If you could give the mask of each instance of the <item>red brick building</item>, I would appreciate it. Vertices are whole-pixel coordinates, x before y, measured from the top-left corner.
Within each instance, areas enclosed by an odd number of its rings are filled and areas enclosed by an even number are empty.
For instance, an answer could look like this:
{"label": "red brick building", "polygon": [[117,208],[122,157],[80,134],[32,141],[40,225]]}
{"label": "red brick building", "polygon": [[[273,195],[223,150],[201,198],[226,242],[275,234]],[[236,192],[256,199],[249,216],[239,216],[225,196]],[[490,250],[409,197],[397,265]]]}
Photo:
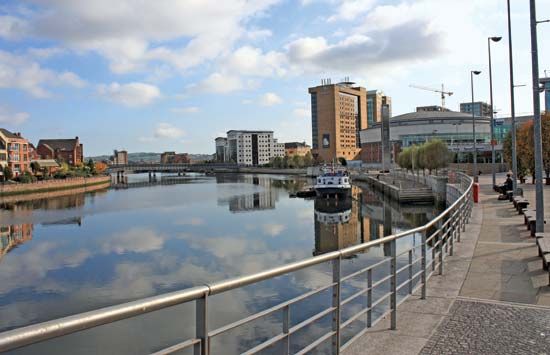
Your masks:
{"label": "red brick building", "polygon": [[70,165],[75,166],[81,165],[83,162],[83,146],[79,141],[79,137],[75,137],[74,139],[43,139],[38,142],[37,152],[41,159],[54,159],[59,162],[64,162]]}
{"label": "red brick building", "polygon": [[160,161],[161,164],[189,164],[191,161],[188,154],[186,153],[177,154],[174,152],[165,152],[161,154]]}
{"label": "red brick building", "polygon": [[30,164],[31,160],[29,154],[29,142],[21,136],[21,133],[13,133],[0,127],[0,169],[8,165],[15,177],[26,171],[30,170]]}

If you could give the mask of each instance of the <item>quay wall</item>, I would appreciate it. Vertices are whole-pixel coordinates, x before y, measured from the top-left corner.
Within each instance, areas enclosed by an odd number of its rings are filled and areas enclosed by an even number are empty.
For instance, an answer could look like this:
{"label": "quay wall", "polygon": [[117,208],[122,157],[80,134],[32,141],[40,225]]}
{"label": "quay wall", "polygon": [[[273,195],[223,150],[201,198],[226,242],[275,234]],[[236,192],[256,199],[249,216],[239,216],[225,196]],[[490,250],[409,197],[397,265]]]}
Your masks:
{"label": "quay wall", "polygon": [[33,183],[23,184],[0,184],[0,197],[27,194],[34,194],[59,190],[63,190],[86,187],[90,186],[103,185],[110,186],[111,182],[111,176],[98,176],[87,178],[81,177],[75,178],[54,180],[38,181]]}

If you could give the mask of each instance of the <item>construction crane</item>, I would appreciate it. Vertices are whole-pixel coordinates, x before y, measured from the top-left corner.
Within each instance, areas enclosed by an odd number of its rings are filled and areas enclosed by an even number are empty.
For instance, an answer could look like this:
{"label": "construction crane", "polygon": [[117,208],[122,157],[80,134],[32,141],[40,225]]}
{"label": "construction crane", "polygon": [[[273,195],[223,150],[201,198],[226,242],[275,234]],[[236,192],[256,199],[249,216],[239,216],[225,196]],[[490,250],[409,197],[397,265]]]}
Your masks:
{"label": "construction crane", "polygon": [[441,84],[441,90],[436,89],[428,87],[415,85],[412,84],[408,86],[410,87],[439,93],[441,94],[441,107],[445,109],[445,97],[448,96],[452,96],[454,92],[446,91],[445,92],[444,84]]}

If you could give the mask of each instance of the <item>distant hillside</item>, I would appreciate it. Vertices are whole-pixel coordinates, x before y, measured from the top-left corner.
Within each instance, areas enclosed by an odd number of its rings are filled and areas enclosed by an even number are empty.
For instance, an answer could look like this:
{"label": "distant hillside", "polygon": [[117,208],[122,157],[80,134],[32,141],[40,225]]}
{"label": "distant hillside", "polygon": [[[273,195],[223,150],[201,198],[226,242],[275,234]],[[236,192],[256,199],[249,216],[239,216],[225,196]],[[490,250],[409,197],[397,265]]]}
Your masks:
{"label": "distant hillside", "polygon": [[[141,162],[152,163],[159,162],[161,153],[145,152],[137,152],[135,153],[128,153],[128,158],[129,162]],[[206,160],[211,160],[213,156],[206,154],[189,154],[190,158],[195,161]],[[101,161],[108,160],[112,157],[108,155],[100,155],[102,156],[86,157],[86,161],[90,159],[97,161]]]}

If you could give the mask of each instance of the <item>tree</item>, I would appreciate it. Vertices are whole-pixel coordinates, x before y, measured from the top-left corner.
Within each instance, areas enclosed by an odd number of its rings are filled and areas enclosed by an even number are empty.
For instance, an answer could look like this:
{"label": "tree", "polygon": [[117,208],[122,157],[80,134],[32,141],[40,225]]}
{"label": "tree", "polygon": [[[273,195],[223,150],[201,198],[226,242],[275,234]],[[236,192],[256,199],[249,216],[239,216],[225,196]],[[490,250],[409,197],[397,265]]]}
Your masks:
{"label": "tree", "polygon": [[433,169],[437,174],[437,169],[443,168],[447,166],[449,161],[449,153],[447,145],[443,141],[438,139],[434,139],[422,145],[423,152],[424,168],[428,169],[431,175]]}
{"label": "tree", "polygon": [[543,159],[544,169],[546,173],[547,184],[550,184],[550,112],[546,112],[542,117],[542,139],[543,155]]}
{"label": "tree", "polygon": [[279,169],[283,167],[283,158],[279,157],[276,157],[271,160],[272,167],[275,168]]}
{"label": "tree", "polygon": [[108,166],[103,162],[96,162],[95,165],[95,171],[100,174],[104,173],[107,170]]}
{"label": "tree", "polygon": [[87,164],[87,166],[92,174],[96,174],[96,169],[94,161],[91,159],[90,158]]}
{"label": "tree", "polygon": [[338,160],[340,164],[340,165],[345,166],[347,166],[347,160],[343,157],[339,157]]}
{"label": "tree", "polygon": [[40,168],[39,164],[35,161],[33,161],[32,163],[31,161],[30,167],[33,173],[36,174],[40,169]]}
{"label": "tree", "polygon": [[302,168],[304,165],[303,157],[302,157],[298,155],[294,155],[292,158],[292,162],[295,168]]}
{"label": "tree", "polygon": [[[534,143],[534,125],[532,121],[526,123],[519,127],[517,131],[517,150],[518,162],[527,175],[527,173],[532,174],[532,181],[534,184],[535,176]],[[519,165],[518,168],[518,175],[523,176],[519,172]]]}
{"label": "tree", "polygon": [[303,159],[305,168],[306,167],[309,167],[313,165],[314,161],[311,152],[308,151],[304,157]]}
{"label": "tree", "polygon": [[12,179],[13,177],[13,173],[10,167],[9,166],[5,166],[3,170],[4,180],[7,181]]}
{"label": "tree", "polygon": [[408,147],[406,148],[405,148],[399,153],[397,161],[399,166],[404,169],[408,170],[412,170],[413,167],[412,162],[412,147]]}

